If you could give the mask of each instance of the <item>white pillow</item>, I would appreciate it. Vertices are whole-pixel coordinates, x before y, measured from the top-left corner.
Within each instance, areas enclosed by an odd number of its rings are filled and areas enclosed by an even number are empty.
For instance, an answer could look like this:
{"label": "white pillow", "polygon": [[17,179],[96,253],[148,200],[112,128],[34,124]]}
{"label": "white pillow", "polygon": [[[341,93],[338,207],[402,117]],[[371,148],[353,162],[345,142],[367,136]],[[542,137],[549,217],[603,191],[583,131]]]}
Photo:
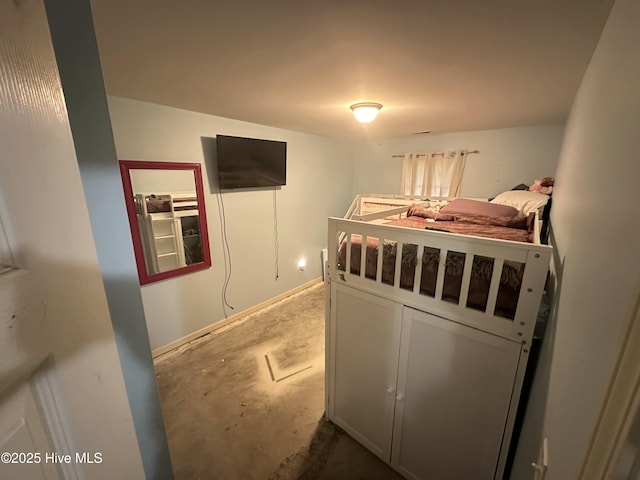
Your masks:
{"label": "white pillow", "polygon": [[513,190],[511,191],[503,192],[490,201],[494,203],[511,206],[517,209],[522,214],[527,216],[532,212],[536,211],[547,203],[549,199],[548,195],[543,194],[536,192],[532,192],[524,190]]}

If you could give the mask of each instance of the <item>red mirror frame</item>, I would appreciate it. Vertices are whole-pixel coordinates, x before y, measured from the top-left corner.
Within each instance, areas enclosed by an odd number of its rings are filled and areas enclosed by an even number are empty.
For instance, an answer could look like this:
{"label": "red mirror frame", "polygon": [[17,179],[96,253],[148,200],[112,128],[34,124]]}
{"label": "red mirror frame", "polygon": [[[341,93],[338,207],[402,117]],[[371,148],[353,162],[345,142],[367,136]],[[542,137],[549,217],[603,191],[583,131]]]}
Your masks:
{"label": "red mirror frame", "polygon": [[[119,162],[124,194],[140,284],[143,285],[197,271],[206,269],[211,267],[211,261],[203,186],[201,169],[201,165],[197,163],[167,162],[120,160]],[[188,265],[164,272],[149,274],[147,269],[141,236],[139,228],[130,173],[130,170],[193,170],[198,208],[203,261],[199,263]]]}

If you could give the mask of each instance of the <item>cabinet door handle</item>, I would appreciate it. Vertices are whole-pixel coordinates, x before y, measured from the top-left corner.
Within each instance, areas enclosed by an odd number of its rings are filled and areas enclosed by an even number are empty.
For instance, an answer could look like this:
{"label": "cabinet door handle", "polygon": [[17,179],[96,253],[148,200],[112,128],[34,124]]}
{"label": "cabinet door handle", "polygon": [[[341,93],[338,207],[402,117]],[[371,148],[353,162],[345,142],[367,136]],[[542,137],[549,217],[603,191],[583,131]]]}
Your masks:
{"label": "cabinet door handle", "polygon": [[396,400],[401,402],[402,401],[404,400],[404,396],[403,394],[400,394],[396,395]]}
{"label": "cabinet door handle", "polygon": [[395,393],[395,389],[392,387],[388,387],[386,391],[387,394],[392,395]]}
{"label": "cabinet door handle", "polygon": [[543,480],[546,478],[547,466],[545,465],[540,465],[534,462],[531,465],[534,470],[535,470],[534,479],[537,480]]}

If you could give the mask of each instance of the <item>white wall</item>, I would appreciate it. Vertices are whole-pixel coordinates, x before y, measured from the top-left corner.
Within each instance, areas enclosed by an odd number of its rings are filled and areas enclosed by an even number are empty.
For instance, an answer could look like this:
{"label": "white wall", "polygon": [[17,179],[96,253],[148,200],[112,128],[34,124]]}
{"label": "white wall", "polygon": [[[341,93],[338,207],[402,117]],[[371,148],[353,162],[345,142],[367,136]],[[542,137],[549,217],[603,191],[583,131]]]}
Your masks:
{"label": "white wall", "polygon": [[461,190],[461,195],[488,197],[510,189],[521,183],[531,184],[534,179],[555,174],[564,129],[563,125],[534,126],[481,131],[438,134],[415,135],[407,137],[362,143],[356,150],[354,162],[354,180],[353,193],[400,193],[402,158],[393,158],[392,155],[414,152],[434,152],[462,148],[471,150],[478,149],[480,154],[468,155]]}
{"label": "white wall", "polygon": [[114,334],[69,125],[63,94],[53,52],[43,1],[17,2],[2,1],[0,5],[0,188],[2,195],[2,222],[11,233],[9,243],[17,263],[31,270],[36,278],[45,303],[47,335],[53,353],[58,390],[56,400],[70,426],[69,440],[78,451],[101,452],[104,460],[102,464],[78,466],[83,478],[102,479],[124,478],[137,479],[145,477]]}
{"label": "white wall", "polygon": [[[227,236],[231,252],[231,277],[226,298],[235,310],[226,309],[227,316],[239,312],[321,276],[321,250],[326,244],[326,220],[328,216],[342,216],[352,200],[352,143],[187,111],[111,96],[109,103],[118,158],[124,160],[170,161],[203,163],[204,187],[213,267],[206,270],[143,286],[142,293],[152,348],[160,347],[224,318],[222,291],[225,275],[225,265],[220,214],[220,198],[211,176],[215,174],[212,142],[205,140],[204,147],[202,137],[214,137],[219,134],[287,141],[287,185],[277,190],[279,257],[279,280],[275,279],[276,269],[275,265],[273,189],[246,191],[226,191],[221,195],[226,216]],[[302,273],[297,266],[299,257],[307,257],[307,267]]]}
{"label": "white wall", "polygon": [[[640,291],[640,217],[639,213],[640,141],[638,130],[640,122],[640,64],[637,53],[640,43],[640,3],[635,0],[617,0],[580,87],[571,112],[558,169],[551,216],[556,254],[557,283],[555,332],[550,335],[551,353],[541,365],[542,371],[548,371],[548,379],[535,379],[532,412],[542,411],[542,415],[527,415],[522,435],[530,437],[548,436],[550,463],[547,480],[577,479],[591,438],[634,305]],[[513,479],[531,478],[530,462],[537,458],[537,451],[522,449],[518,453]]]}

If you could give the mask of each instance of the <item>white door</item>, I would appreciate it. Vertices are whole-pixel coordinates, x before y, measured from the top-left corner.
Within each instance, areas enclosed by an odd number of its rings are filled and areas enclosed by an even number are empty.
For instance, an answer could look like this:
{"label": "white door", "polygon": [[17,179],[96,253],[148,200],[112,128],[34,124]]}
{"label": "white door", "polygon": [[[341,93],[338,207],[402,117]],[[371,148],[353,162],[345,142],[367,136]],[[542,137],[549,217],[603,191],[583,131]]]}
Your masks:
{"label": "white door", "polygon": [[330,348],[329,395],[329,418],[371,451],[387,462],[390,458],[396,380],[402,319],[402,305],[347,287],[333,283],[331,297]]}
{"label": "white door", "polygon": [[[10,456],[0,458],[0,480],[53,478],[104,480],[145,478],[135,426],[142,426],[141,433],[158,430],[154,414],[134,425],[124,381],[121,363],[90,222],[63,93],[54,54],[44,2],[0,0],[0,218],[0,258],[4,262],[29,268],[32,273],[4,271],[0,276],[0,454],[8,452]],[[141,371],[145,369],[145,361],[133,356],[143,344],[128,344],[123,351],[133,366]],[[127,285],[122,264],[115,261],[108,274],[114,285]],[[77,15],[70,20],[70,25],[89,14],[87,3],[78,2]],[[104,180],[93,184],[95,188],[110,190],[108,171]],[[160,441],[157,456],[160,465],[166,464]],[[92,63],[79,77],[84,78],[95,71]],[[101,177],[100,160],[90,166]],[[38,293],[31,287],[31,275],[35,276]],[[59,454],[58,458],[46,458],[47,453]],[[85,88],[87,82],[81,81],[75,88]],[[143,402],[143,398],[133,396],[132,401]],[[96,98],[91,91],[85,91],[89,98]],[[84,29],[79,35],[84,38],[89,34]],[[138,339],[135,333],[125,338]]]}
{"label": "white door", "polygon": [[[46,358],[48,353],[44,336],[44,309],[42,301],[35,290],[29,272],[0,266],[0,456],[0,479],[58,479],[60,466],[49,454],[56,451],[62,452],[67,450],[67,445],[54,445],[50,440],[58,435],[48,426],[60,422],[51,396],[46,374]],[[47,412],[46,419],[40,412]]]}
{"label": "white door", "polygon": [[520,351],[520,344],[410,308],[404,308],[392,459],[392,464],[407,477],[414,479],[485,480],[494,479],[502,442]]}

